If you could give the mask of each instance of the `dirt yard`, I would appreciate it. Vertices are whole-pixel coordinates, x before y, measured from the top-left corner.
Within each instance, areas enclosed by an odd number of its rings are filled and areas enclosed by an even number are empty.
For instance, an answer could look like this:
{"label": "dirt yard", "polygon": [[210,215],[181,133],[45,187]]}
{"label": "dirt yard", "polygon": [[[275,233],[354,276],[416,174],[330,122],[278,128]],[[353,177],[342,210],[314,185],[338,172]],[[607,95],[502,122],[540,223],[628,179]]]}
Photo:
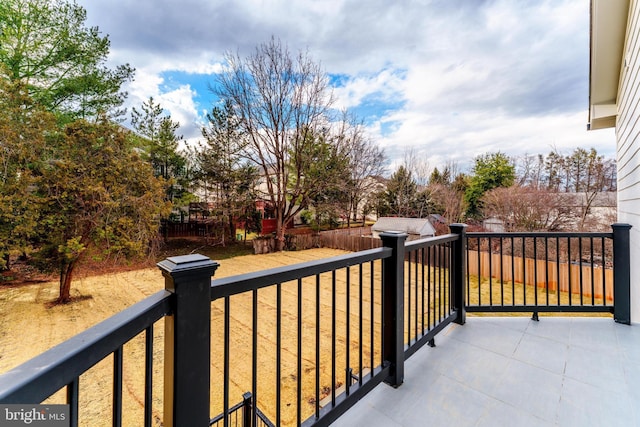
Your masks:
{"label": "dirt yard", "polygon": [[[73,284],[72,295],[76,300],[71,304],[50,307],[49,303],[57,297],[57,282],[47,282],[18,286],[0,286],[0,373],[7,371],[72,336],[94,325],[129,306],[162,289],[164,285],[163,277],[156,267],[132,271],[80,278]],[[81,407],[80,418],[81,425],[101,426],[111,424],[110,416],[112,361],[108,357],[80,378]],[[313,250],[262,255],[248,255],[222,260],[214,277],[223,277],[338,255],[346,252],[330,249]],[[141,410],[143,400],[143,334],[125,346],[124,387],[124,416],[123,425],[142,425]],[[163,326],[160,321],[155,330],[154,416],[159,426],[162,416],[162,346]],[[245,384],[232,384],[231,405],[241,400],[241,392],[248,391]],[[241,306],[245,303],[233,301],[234,321],[246,322]],[[221,403],[221,390],[212,386],[212,405]],[[270,345],[272,331],[265,331],[266,341],[260,341],[259,345]],[[275,391],[270,385],[271,392],[262,391],[266,405]],[[261,366],[261,375],[270,376],[274,368]],[[52,397],[51,402],[65,403],[61,392]],[[220,365],[212,366],[213,381],[220,374]],[[218,340],[219,330],[212,330],[212,342]],[[259,299],[272,300],[273,296],[265,292]],[[211,353],[214,360],[221,354],[215,347]],[[211,308],[215,319],[217,307],[215,302]],[[246,339],[235,333],[236,339],[242,342]],[[283,285],[283,293],[288,292]]]}

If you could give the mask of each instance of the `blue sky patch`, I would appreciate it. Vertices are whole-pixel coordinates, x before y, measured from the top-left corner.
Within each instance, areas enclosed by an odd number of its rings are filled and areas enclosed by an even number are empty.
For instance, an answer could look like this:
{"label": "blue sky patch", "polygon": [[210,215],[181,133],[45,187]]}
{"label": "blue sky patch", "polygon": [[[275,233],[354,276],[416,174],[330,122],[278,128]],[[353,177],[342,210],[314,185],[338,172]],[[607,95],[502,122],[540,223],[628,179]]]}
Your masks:
{"label": "blue sky patch", "polygon": [[163,84],[159,87],[163,93],[171,92],[187,84],[197,93],[194,97],[194,102],[196,104],[200,113],[203,109],[209,111],[213,108],[213,103],[217,97],[210,91],[209,86],[215,84],[215,76],[207,74],[194,74],[181,71],[166,71],[159,74],[163,79]]}

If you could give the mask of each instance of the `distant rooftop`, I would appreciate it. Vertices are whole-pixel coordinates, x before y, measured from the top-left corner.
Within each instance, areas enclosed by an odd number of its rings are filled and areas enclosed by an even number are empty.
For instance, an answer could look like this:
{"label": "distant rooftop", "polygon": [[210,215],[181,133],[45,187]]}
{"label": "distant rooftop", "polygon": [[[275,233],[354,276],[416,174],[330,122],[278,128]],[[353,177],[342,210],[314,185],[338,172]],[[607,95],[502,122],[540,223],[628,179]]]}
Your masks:
{"label": "distant rooftop", "polygon": [[396,231],[401,232],[405,232],[410,235],[420,236],[422,237],[435,235],[435,230],[428,219],[424,218],[383,217],[380,217],[372,227],[375,236],[376,235],[382,232]]}

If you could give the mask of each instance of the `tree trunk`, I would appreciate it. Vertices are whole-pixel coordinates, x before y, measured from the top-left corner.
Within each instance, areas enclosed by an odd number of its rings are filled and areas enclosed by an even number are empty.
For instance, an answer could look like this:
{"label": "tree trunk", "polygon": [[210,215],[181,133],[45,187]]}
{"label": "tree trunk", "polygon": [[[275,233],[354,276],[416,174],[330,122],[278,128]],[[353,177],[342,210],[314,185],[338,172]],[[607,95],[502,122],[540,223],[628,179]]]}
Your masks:
{"label": "tree trunk", "polygon": [[236,236],[236,230],[233,216],[231,214],[229,217],[229,224],[230,240],[235,240]]}
{"label": "tree trunk", "polygon": [[75,269],[76,261],[72,261],[67,263],[62,263],[60,270],[60,281],[59,296],[56,302],[62,304],[68,303],[71,300],[70,295],[71,284],[74,270]]}
{"label": "tree trunk", "polygon": [[282,212],[276,212],[276,226],[275,247],[275,251],[279,252],[284,250],[284,246],[285,240],[284,236],[285,234],[285,225],[283,217]]}
{"label": "tree trunk", "polygon": [[275,249],[277,252],[282,251],[284,250],[285,244],[285,240],[284,236],[285,232],[285,228],[283,224],[278,223],[277,229],[276,230],[275,245]]}

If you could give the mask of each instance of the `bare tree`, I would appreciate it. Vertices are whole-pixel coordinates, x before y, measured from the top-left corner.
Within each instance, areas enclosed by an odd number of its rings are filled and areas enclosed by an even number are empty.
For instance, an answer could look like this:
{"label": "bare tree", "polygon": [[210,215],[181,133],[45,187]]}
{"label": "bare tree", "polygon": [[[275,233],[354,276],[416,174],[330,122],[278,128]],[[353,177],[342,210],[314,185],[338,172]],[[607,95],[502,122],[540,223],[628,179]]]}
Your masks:
{"label": "bare tree", "polygon": [[293,57],[286,46],[277,39],[272,37],[269,42],[257,46],[255,52],[246,58],[231,54],[226,54],[227,70],[219,75],[215,90],[220,97],[231,101],[236,115],[241,121],[241,125],[249,140],[248,150],[251,157],[261,170],[266,188],[265,197],[272,203],[277,221],[276,237],[278,250],[283,250],[285,227],[301,209],[305,208],[304,202],[309,186],[305,185],[304,173],[308,156],[301,155],[305,150],[305,144],[313,143],[314,139],[328,129],[330,122],[327,117],[333,98],[328,79],[318,63],[314,62],[305,51]]}
{"label": "bare tree", "polygon": [[560,194],[546,190],[516,185],[509,187],[499,187],[491,190],[484,194],[482,201],[484,215],[499,218],[503,223],[506,231],[558,231],[563,229],[570,219],[570,209],[564,206],[563,199]]}
{"label": "bare tree", "polygon": [[525,154],[515,159],[517,182],[520,186],[527,186],[535,188],[539,188],[541,187],[544,176],[545,163],[544,156],[539,154],[535,155]]}
{"label": "bare tree", "polygon": [[575,192],[584,194],[584,202],[581,208],[579,230],[583,230],[587,222],[587,217],[590,212],[597,195],[601,192],[615,190],[615,187],[611,188],[611,184],[614,180],[610,177],[615,176],[615,164],[611,161],[605,161],[603,156],[597,154],[596,150],[592,148],[588,151],[578,147],[567,160],[572,174],[572,179],[574,183]]}
{"label": "bare tree", "polygon": [[461,167],[457,161],[453,160],[449,160],[445,163],[444,170],[449,177],[449,181],[452,185],[462,174]]}
{"label": "bare tree", "polygon": [[469,181],[466,176],[460,172],[459,164],[452,160],[445,163],[440,171],[436,166],[430,173],[427,189],[435,212],[441,214],[446,220],[449,223],[457,222],[462,220],[462,216],[466,208],[464,201],[464,193]]}
{"label": "bare tree", "polygon": [[387,182],[386,190],[379,193],[378,202],[378,210],[379,214],[397,216],[411,218],[426,218],[432,210],[433,204],[426,189],[419,189],[418,185],[411,171],[407,169],[404,165],[400,165]]}
{"label": "bare tree", "polygon": [[357,221],[359,212],[362,214],[363,225],[366,217],[364,211],[364,202],[380,187],[377,178],[383,175],[385,170],[385,152],[379,147],[366,135],[363,124],[353,116],[343,111],[342,119],[337,130],[338,139],[346,152],[349,160],[350,179],[347,185],[348,196],[347,221],[350,226],[351,220]]}
{"label": "bare tree", "polygon": [[427,159],[419,155],[413,148],[408,148],[404,154],[403,165],[405,169],[409,171],[416,185],[416,193],[414,202],[415,206],[415,211],[414,215],[419,218],[423,218],[428,216],[432,207],[431,194],[431,190],[428,185],[432,170]]}
{"label": "bare tree", "polygon": [[448,223],[460,222],[465,209],[463,198],[465,191],[460,191],[456,186],[439,182],[433,182],[429,184],[428,189],[431,201],[434,205],[436,212],[441,213]]}
{"label": "bare tree", "polygon": [[410,171],[415,181],[419,188],[424,188],[428,183],[432,170],[427,159],[419,156],[419,155],[412,147],[404,152],[403,161],[403,166],[409,171]]}
{"label": "bare tree", "polygon": [[564,155],[555,150],[546,156],[545,167],[547,187],[550,191],[581,194],[580,210],[577,225],[579,230],[583,230],[588,225],[589,215],[598,194],[602,192],[616,191],[616,166],[614,160],[606,159],[593,148],[588,150],[581,148],[577,148],[569,155]]}

